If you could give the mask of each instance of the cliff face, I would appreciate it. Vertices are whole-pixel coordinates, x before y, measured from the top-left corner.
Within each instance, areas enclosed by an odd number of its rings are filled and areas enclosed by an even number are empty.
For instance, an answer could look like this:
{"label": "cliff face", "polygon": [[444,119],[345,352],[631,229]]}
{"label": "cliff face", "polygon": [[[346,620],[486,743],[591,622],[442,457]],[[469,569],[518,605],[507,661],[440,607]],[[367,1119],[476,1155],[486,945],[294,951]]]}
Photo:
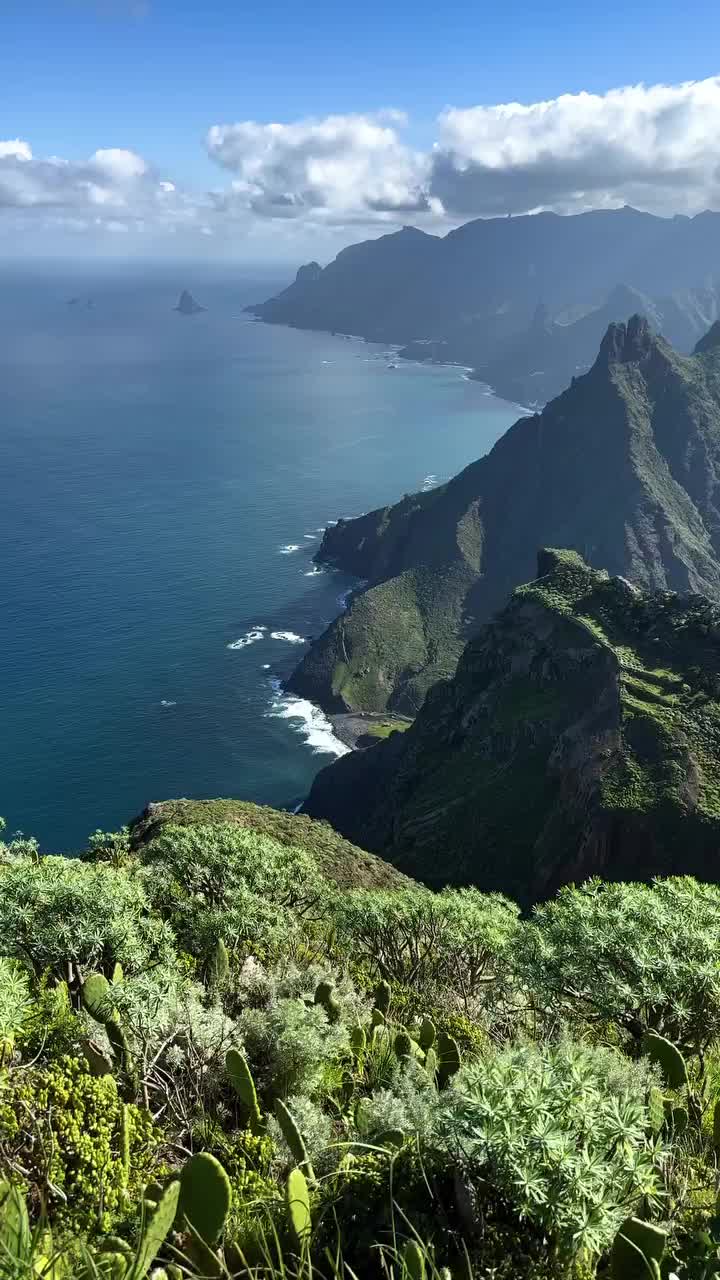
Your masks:
{"label": "cliff face", "polygon": [[553,214],[474,220],[440,238],[410,228],[346,248],[323,270],[304,273],[287,291],[250,309],[263,320],[303,327],[350,332],[373,340],[405,343],[419,339],[447,339],[451,348],[449,358],[475,364],[492,358],[503,335],[522,333],[528,327],[538,303],[545,303],[553,314],[575,305],[598,306],[606,296],[609,282],[619,281],[654,298],[697,287],[715,267],[720,253],[720,214],[711,213],[668,219],[626,208],[563,217]]}
{"label": "cliff face", "polygon": [[516,590],[509,603],[466,647],[454,677],[434,687],[411,729],[344,758],[318,774],[304,811],[329,820],[343,835],[383,855],[408,873],[431,884],[475,884],[486,890],[501,889],[526,903],[550,895],[559,885],[597,875],[612,879],[642,879],[657,874],[692,874],[715,881],[720,870],[720,609],[702,597],[640,590],[623,579],[590,568],[575,552],[541,552],[538,579]]}
{"label": "cliff face", "polygon": [[313,644],[289,683],[291,688],[331,709],[390,710],[415,714],[431,684],[452,674],[464,644],[505,600],[515,585],[532,577],[537,545],[574,547],[592,563],[649,588],[699,591],[720,600],[720,342],[714,329],[690,357],[679,356],[636,315],[629,323],[609,326],[593,368],[539,414],[520,419],[487,455],[442,487],[329,529],[318,555],[366,579],[369,585],[354,596],[347,611]]}

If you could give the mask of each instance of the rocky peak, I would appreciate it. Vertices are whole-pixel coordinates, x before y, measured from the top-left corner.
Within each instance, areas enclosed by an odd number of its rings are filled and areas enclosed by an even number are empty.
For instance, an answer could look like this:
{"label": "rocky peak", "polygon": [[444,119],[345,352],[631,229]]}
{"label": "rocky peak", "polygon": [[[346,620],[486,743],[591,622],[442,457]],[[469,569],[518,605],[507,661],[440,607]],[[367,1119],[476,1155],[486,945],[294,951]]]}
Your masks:
{"label": "rocky peak", "polygon": [[646,358],[656,345],[657,339],[645,317],[635,313],[626,323],[613,322],[609,325],[601,345],[596,365],[601,367],[616,363],[629,363],[638,362]]}
{"label": "rocky peak", "polygon": [[306,284],[311,283],[318,279],[322,273],[322,269],[318,262],[313,261],[303,265],[297,270],[295,284]]}
{"label": "rocky peak", "polygon": [[717,320],[711,327],[705,335],[699,340],[694,349],[693,354],[698,355],[703,354],[709,351],[720,349],[720,320]]}

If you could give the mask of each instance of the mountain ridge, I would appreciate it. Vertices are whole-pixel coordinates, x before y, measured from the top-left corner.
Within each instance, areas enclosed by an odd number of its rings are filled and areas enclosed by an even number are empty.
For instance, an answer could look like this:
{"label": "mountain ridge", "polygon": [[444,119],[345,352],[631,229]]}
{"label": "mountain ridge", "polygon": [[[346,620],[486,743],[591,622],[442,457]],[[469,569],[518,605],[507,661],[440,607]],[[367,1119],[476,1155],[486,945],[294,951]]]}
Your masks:
{"label": "mountain ridge", "polygon": [[488,891],[501,887],[524,903],[553,894],[560,885],[598,875],[608,879],[648,879],[655,875],[691,874],[716,880],[720,850],[720,797],[715,780],[720,764],[720,608],[702,596],[640,590],[623,578],[590,568],[575,551],[541,551],[534,580],[514,590],[509,603],[468,642],[453,678],[434,685],[411,728],[344,758],[319,773],[302,811],[330,821],[337,830],[429,884],[472,884]]}
{"label": "mountain ridge", "polygon": [[519,583],[530,579],[537,545],[559,545],[576,549],[593,563],[648,588],[694,590],[720,600],[720,346],[711,340],[692,356],[680,356],[639,316],[608,326],[593,367],[540,413],[519,418],[487,454],[442,486],[327,529],[318,556],[368,581],[350,597],[346,611],[313,643],[288,683],[290,690],[333,710],[417,712],[431,684],[452,674],[466,641]]}

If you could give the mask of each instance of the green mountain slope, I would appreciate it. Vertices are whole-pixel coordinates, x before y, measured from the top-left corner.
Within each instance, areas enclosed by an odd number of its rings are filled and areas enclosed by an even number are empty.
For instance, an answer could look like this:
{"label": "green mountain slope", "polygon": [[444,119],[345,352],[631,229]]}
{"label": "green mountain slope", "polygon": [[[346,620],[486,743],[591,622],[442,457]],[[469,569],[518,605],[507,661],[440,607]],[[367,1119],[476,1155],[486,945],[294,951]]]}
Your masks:
{"label": "green mountain slope", "polygon": [[636,315],[628,323],[609,326],[593,368],[539,414],[518,420],[488,454],[443,486],[327,530],[318,556],[366,579],[369,585],[355,594],[346,610],[309,649],[288,687],[332,710],[416,712],[432,683],[453,673],[464,644],[506,599],[512,588],[532,577],[537,546],[552,545],[575,548],[590,562],[649,588],[699,591],[720,600],[720,326],[716,324],[691,357],[681,356],[653,333],[644,319]]}
{"label": "green mountain slope", "polygon": [[383,889],[404,888],[410,883],[407,877],[379,858],[351,844],[326,823],[314,821],[307,816],[274,809],[239,800],[225,798],[205,801],[178,799],[150,804],[130,826],[131,846],[138,850],[161,834],[165,827],[211,826],[228,824],[266,836],[289,848],[298,848],[311,855],[321,874],[342,889],[371,888]]}
{"label": "green mountain slope", "polygon": [[473,883],[484,889],[502,889],[524,902],[549,895],[561,884],[599,875],[612,880],[685,873],[717,880],[720,862],[720,608],[701,596],[639,590],[627,581],[590,568],[574,551],[541,552],[538,579],[515,590],[508,605],[468,643],[454,677],[435,686],[410,730],[346,757],[319,773],[304,810],[329,819],[338,830],[432,885]]}

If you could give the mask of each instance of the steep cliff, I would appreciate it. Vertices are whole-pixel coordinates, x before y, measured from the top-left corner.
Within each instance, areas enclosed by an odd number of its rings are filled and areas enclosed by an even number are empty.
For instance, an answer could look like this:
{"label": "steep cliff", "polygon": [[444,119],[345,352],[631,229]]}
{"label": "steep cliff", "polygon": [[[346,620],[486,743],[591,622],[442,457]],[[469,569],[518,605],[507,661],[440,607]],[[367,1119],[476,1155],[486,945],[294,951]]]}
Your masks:
{"label": "steep cliff", "polygon": [[685,873],[715,881],[720,868],[720,610],[702,596],[643,590],[589,566],[573,551],[541,552],[536,580],[515,590],[508,605],[468,643],[453,679],[435,685],[410,730],[345,757],[318,774],[304,811],[329,820],[343,835],[381,854],[405,871],[434,885],[472,883],[489,890],[501,888],[525,903],[551,894],[559,885],[596,875],[615,880]]}
{"label": "steep cliff", "polygon": [[621,282],[655,299],[696,287],[716,271],[720,257],[720,214],[707,212],[691,217],[662,218],[627,207],[568,216],[545,214],[472,220],[443,237],[428,235],[412,227],[346,248],[328,266],[303,273],[284,293],[250,308],[258,317],[271,322],[357,334],[372,340],[406,343],[418,339],[447,339],[452,350],[449,358],[475,364],[492,358],[503,335],[524,332],[539,302],[546,304],[553,316],[572,307],[600,306],[612,282]]}
{"label": "steep cliff", "polygon": [[715,327],[692,356],[680,356],[637,315],[627,323],[609,325],[593,368],[539,414],[519,419],[488,454],[445,485],[328,530],[318,556],[366,579],[369,585],[355,594],[348,608],[311,647],[289,683],[293,690],[333,710],[353,709],[415,713],[432,683],[453,673],[464,643],[520,583],[532,577],[537,546],[556,545],[575,548],[591,563],[649,588],[699,591],[720,600],[720,335]]}

